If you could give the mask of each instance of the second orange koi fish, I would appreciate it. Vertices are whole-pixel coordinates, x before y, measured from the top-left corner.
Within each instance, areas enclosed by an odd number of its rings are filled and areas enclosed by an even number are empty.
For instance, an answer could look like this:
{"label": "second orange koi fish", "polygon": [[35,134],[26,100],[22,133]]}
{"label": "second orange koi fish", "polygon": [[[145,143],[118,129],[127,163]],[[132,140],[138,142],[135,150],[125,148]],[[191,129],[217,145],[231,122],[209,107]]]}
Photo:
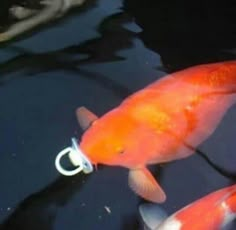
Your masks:
{"label": "second orange koi fish", "polygon": [[143,204],[139,206],[139,211],[141,215],[143,221],[145,225],[145,229],[160,230],[220,230],[233,229],[231,225],[233,220],[236,218],[236,184],[228,187],[220,189],[197,200],[181,209],[175,213],[168,217],[164,210],[156,204]]}
{"label": "second orange koi fish", "polygon": [[194,153],[195,148],[212,134],[228,109],[236,102],[236,60],[218,63],[201,65],[189,68],[169,75],[149,85],[125,99],[121,104],[98,119],[95,115],[83,107],[78,108],[76,112],[79,123],[86,130],[82,137],[80,145],[82,151],[89,158],[93,164],[101,164],[122,166],[129,169],[129,185],[139,195],[148,200],[155,202],[164,202],[166,198],[165,193],[145,166],[152,164],[167,162],[187,157]]}

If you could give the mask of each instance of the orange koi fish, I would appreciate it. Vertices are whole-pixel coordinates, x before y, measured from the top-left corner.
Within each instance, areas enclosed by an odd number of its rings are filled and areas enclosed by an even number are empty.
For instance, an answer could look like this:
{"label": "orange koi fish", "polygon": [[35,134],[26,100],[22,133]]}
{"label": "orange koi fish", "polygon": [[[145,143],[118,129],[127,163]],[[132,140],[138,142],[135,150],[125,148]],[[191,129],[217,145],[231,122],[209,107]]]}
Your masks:
{"label": "orange koi fish", "polygon": [[83,152],[93,164],[101,164],[121,166],[125,167],[129,169],[129,185],[139,195],[148,200],[155,202],[164,202],[166,198],[165,193],[149,171],[146,166],[152,164],[167,162],[187,157],[194,153],[196,147],[210,136],[214,131],[226,112],[236,101],[236,60],[218,63],[201,65],[193,67],[168,75],[162,79],[158,80],[130,96],[126,99],[117,107],[113,109],[98,119],[97,116],[83,107],[78,108],[76,112],[78,121],[85,130],[80,143],[80,147]]}
{"label": "orange koi fish", "polygon": [[161,208],[156,205],[152,204],[146,204],[140,205],[139,210],[146,228],[146,229],[159,230],[213,230],[228,229],[231,222],[235,219],[236,215],[236,185],[232,185],[234,186],[227,187],[214,192],[188,205],[175,213],[166,219],[165,218],[166,214]]}

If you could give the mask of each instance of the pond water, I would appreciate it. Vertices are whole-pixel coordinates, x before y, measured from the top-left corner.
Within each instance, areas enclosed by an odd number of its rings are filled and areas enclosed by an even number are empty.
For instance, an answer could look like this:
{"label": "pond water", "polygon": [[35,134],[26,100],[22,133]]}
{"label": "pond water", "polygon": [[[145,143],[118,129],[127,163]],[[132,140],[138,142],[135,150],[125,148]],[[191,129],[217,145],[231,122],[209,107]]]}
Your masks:
{"label": "pond water", "polygon": [[[100,116],[119,104],[127,96],[168,73],[197,64],[236,59],[236,7],[233,1],[199,1],[194,4],[183,1],[129,0],[100,0],[90,2],[80,9],[73,10],[62,18],[16,40],[3,44],[0,48],[0,171],[0,215],[1,229],[26,229],[63,230],[86,229],[137,229],[141,227],[139,223],[138,205],[144,201],[130,190],[127,183],[128,170],[118,167],[98,167],[97,171],[89,175],[80,175],[68,178],[59,175],[54,166],[54,159],[59,151],[70,144],[71,137],[80,138],[82,133],[75,118],[75,108],[84,105]],[[199,155],[196,154],[186,159],[165,165],[155,173],[169,198],[163,205],[168,213],[172,213],[190,202],[211,192],[236,182],[220,174]],[[234,105],[229,111],[213,135],[199,147],[213,162],[232,174],[236,172],[235,139],[236,130],[235,125],[236,109]],[[236,224],[231,228],[236,229]]]}

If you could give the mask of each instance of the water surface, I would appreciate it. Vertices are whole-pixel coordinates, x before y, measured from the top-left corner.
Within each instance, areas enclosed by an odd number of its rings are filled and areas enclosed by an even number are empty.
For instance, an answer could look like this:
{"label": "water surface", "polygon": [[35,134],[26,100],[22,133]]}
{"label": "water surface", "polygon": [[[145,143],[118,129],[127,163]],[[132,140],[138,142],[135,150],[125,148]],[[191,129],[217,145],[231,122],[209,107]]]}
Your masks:
{"label": "water surface", "polygon": [[[117,105],[127,96],[168,73],[193,65],[211,62],[236,59],[236,36],[235,5],[229,1],[198,1],[193,9],[192,4],[181,1],[175,3],[171,1],[137,0],[102,0],[90,2],[83,10],[74,10],[62,19],[11,42],[2,45],[0,51],[0,184],[0,215],[1,229],[32,229],[57,230],[90,229],[137,229],[139,225],[138,206],[143,201],[127,187],[127,170],[119,167],[99,167],[97,171],[90,175],[80,175],[68,178],[59,175],[54,166],[54,159],[60,150],[69,145],[71,136],[81,137],[82,132],[76,122],[74,111],[78,106],[85,105],[100,116]],[[205,194],[234,183],[235,181],[221,175],[197,154],[186,159],[163,166],[160,171],[153,167],[156,174],[167,193],[168,201],[163,205],[170,214]],[[234,106],[227,114],[215,133],[199,147],[213,162],[230,172],[235,172],[235,125],[236,109]],[[106,207],[111,209],[111,213],[107,212]]]}

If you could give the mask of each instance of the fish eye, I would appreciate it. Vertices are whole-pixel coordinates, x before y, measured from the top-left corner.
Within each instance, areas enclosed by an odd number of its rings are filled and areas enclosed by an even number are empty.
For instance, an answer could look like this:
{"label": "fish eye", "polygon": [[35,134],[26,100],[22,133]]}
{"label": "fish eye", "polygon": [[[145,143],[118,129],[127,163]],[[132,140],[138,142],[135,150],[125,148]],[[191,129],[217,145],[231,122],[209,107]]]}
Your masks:
{"label": "fish eye", "polygon": [[120,155],[124,154],[124,150],[122,150],[117,153]]}
{"label": "fish eye", "polygon": [[122,155],[124,152],[124,148],[119,146],[119,147],[116,148],[116,152],[120,155]]}

